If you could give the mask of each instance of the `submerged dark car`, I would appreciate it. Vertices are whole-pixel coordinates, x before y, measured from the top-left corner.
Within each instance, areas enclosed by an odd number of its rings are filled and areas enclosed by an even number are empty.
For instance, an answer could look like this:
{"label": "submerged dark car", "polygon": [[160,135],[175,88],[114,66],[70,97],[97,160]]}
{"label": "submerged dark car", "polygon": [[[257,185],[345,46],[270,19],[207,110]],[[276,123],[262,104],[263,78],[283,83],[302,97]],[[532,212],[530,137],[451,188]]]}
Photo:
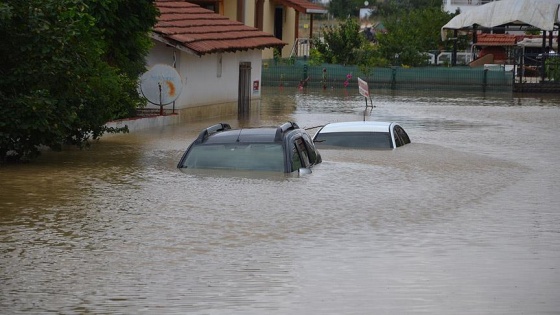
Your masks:
{"label": "submerged dark car", "polygon": [[395,122],[363,121],[352,121],[350,122],[342,122],[330,123],[322,127],[314,136],[313,140],[318,147],[339,147],[358,148],[381,149],[393,149],[409,143],[411,143],[409,136],[400,124]]}
{"label": "submerged dark car", "polygon": [[311,138],[304,129],[299,128],[298,124],[291,122],[287,122],[277,127],[267,127],[232,129],[229,124],[221,123],[211,126],[201,131],[198,137],[188,148],[179,162],[177,167],[183,169],[215,169],[268,171],[290,173],[294,172],[309,173],[314,165],[321,163],[322,159]]}

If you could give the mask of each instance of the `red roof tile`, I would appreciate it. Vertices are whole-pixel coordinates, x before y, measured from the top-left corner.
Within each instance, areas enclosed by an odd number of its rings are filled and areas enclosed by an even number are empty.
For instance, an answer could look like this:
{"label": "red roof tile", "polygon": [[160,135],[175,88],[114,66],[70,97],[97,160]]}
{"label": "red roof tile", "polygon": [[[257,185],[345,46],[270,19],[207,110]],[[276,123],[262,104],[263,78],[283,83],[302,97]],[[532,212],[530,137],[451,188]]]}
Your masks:
{"label": "red roof tile", "polygon": [[477,41],[474,45],[481,46],[515,46],[517,41],[516,36],[508,34],[489,34],[483,33],[485,34],[477,34]]}
{"label": "red roof tile", "polygon": [[156,5],[161,13],[154,30],[156,37],[169,44],[181,46],[186,50],[198,55],[221,52],[229,52],[276,47],[280,48],[286,44],[271,34],[260,31],[255,28],[247,26],[239,22],[230,20],[226,17],[191,3],[179,0],[156,0]]}

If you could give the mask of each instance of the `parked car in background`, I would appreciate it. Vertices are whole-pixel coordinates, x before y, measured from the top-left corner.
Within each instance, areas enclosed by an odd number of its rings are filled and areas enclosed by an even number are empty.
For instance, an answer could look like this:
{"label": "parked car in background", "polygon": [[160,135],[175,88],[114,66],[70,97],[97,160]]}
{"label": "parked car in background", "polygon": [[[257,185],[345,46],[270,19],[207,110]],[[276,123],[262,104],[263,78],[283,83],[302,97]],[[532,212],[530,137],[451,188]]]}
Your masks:
{"label": "parked car in background", "polygon": [[176,167],[183,169],[217,169],[267,171],[290,173],[294,172],[309,173],[313,166],[322,162],[321,156],[317,150],[311,138],[304,129],[299,128],[298,124],[291,122],[287,122],[277,127],[267,127],[232,129],[229,124],[221,123],[211,126],[201,131],[198,137],[187,149]]}
{"label": "parked car in background", "polygon": [[384,149],[393,149],[412,142],[404,129],[399,123],[393,122],[363,121],[352,121],[350,122],[339,122],[327,124],[317,131],[313,139],[314,143],[319,147],[338,147],[361,148]]}

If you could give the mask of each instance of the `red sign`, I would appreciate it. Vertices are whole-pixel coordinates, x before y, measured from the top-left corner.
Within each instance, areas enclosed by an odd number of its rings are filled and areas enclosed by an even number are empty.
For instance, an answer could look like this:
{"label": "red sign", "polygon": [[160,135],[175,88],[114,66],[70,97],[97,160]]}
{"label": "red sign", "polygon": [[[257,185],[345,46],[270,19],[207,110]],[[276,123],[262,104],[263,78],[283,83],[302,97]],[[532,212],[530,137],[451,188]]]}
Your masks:
{"label": "red sign", "polygon": [[256,80],[254,81],[253,82],[253,90],[254,92],[259,91],[259,82],[260,81]]}
{"label": "red sign", "polygon": [[369,97],[369,92],[368,83],[365,81],[359,78],[358,77],[359,92],[362,96],[367,97]]}

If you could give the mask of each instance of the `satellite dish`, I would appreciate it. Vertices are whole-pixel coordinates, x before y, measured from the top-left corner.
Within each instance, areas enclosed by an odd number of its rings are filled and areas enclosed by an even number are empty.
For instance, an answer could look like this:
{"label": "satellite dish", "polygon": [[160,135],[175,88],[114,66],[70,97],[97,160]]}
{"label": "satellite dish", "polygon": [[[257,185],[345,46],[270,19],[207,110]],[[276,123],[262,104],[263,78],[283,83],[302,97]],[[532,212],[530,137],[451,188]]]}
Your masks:
{"label": "satellite dish", "polygon": [[170,104],[178,98],[182,90],[183,85],[181,77],[174,67],[164,64],[156,64],[148,71],[143,74],[140,79],[140,88],[143,95],[150,103],[161,106]]}

